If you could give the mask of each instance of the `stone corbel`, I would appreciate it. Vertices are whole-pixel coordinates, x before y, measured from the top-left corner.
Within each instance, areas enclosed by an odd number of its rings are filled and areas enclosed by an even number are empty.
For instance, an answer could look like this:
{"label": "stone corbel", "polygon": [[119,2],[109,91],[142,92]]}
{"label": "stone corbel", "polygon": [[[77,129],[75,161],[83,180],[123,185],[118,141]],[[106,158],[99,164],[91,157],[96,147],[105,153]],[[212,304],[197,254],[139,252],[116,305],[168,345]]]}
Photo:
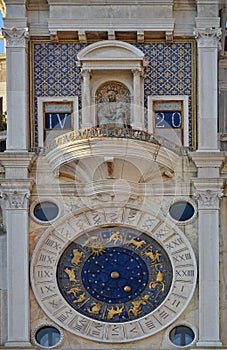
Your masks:
{"label": "stone corbel", "polygon": [[59,42],[59,38],[58,37],[57,32],[52,32],[54,33],[50,33],[50,39],[52,43],[58,43]]}
{"label": "stone corbel", "polygon": [[166,32],[166,42],[168,43],[172,43],[173,41],[173,36],[174,36],[172,31],[170,32]]}
{"label": "stone corbel", "polygon": [[25,40],[29,38],[28,28],[20,29],[18,29],[14,27],[10,28],[3,28],[2,30],[2,34],[6,40],[6,46],[9,47],[25,47],[27,42],[27,40]]}
{"label": "stone corbel", "polygon": [[194,35],[197,41],[199,47],[217,47],[221,48],[221,42],[222,32],[221,28],[196,28],[194,31]]}
{"label": "stone corbel", "polygon": [[87,39],[86,32],[84,31],[78,31],[78,36],[80,43],[87,43]]}
{"label": "stone corbel", "polygon": [[137,40],[139,43],[143,43],[144,41],[144,31],[137,31]]}
{"label": "stone corbel", "polygon": [[115,32],[114,30],[109,30],[108,33],[108,40],[115,40],[116,39]]}

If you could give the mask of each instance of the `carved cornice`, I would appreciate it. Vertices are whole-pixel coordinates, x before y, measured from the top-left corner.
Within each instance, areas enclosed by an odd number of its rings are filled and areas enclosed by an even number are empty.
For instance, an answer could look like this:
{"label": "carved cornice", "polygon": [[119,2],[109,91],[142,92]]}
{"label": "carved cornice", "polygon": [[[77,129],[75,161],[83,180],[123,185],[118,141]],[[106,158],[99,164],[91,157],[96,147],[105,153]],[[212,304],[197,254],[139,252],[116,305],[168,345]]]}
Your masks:
{"label": "carved cornice", "polygon": [[18,29],[14,27],[10,28],[4,28],[2,29],[2,33],[6,40],[7,45],[5,46],[10,47],[26,47],[26,43],[29,36],[27,28],[22,29]]}
{"label": "carved cornice", "polygon": [[198,44],[198,47],[211,47],[215,48],[219,46],[222,35],[222,31],[221,28],[197,28],[194,30],[194,34]]}
{"label": "carved cornice", "polygon": [[191,152],[189,155],[195,164],[197,168],[221,168],[223,164],[225,159],[225,154],[224,156],[223,152]]}

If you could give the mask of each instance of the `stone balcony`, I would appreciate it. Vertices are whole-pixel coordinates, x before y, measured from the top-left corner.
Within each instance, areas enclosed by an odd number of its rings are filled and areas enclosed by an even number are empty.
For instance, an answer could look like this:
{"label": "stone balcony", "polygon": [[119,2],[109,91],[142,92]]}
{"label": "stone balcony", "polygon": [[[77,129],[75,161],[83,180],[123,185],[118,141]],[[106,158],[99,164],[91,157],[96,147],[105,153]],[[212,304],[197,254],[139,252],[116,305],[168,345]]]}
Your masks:
{"label": "stone balcony", "polygon": [[145,131],[118,127],[102,126],[72,131],[57,137],[48,144],[45,151],[46,157],[51,167],[55,174],[63,174],[67,177],[83,183],[86,176],[88,181],[98,181],[102,178],[118,178],[123,179],[137,183],[146,183],[160,178],[169,179],[173,177],[177,166],[180,162],[182,157],[186,151],[183,147],[175,145],[169,141],[153,135]]}

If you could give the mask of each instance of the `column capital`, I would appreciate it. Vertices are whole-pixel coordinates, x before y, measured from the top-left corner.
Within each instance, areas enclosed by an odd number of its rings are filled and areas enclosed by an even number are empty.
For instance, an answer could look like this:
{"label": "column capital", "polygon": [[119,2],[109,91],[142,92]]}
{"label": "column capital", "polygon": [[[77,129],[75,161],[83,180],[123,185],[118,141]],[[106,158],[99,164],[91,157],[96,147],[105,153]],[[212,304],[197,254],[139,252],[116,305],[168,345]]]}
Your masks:
{"label": "column capital", "polygon": [[142,72],[142,69],[140,68],[135,68],[131,69],[131,71],[135,77],[136,75],[139,76],[140,76]]}
{"label": "column capital", "polygon": [[219,46],[221,39],[222,35],[222,31],[221,28],[195,28],[194,33],[194,35],[197,41],[198,45],[198,47],[208,47],[215,48]]}
{"label": "column capital", "polygon": [[7,182],[2,182],[1,187],[0,197],[4,199],[6,202],[6,209],[13,209],[11,210],[18,209],[28,209],[28,205],[29,203],[28,199],[30,198],[30,191],[34,181],[29,179],[22,182],[20,181],[16,182],[7,180]]}
{"label": "column capital", "polygon": [[85,77],[90,77],[91,71],[91,69],[86,68],[82,68],[81,71],[82,76]]}
{"label": "column capital", "polygon": [[7,192],[2,192],[0,195],[5,201],[6,199],[6,209],[27,209],[28,207],[28,200],[30,196],[30,192],[20,191],[16,191],[17,190],[13,191]]}
{"label": "column capital", "polygon": [[27,40],[29,36],[29,34],[27,28],[20,29],[13,27],[11,28],[3,28],[2,31],[2,35],[5,37],[6,41],[7,47],[26,47]]}
{"label": "column capital", "polygon": [[223,197],[223,193],[220,191],[205,190],[201,191],[196,191],[194,194],[194,198],[197,199],[199,209],[218,209],[219,207],[219,200]]}
{"label": "column capital", "polygon": [[192,182],[194,183],[195,191],[194,196],[196,200],[197,198],[198,204],[198,209],[219,209],[219,202],[223,195],[224,182],[221,179],[221,182],[218,178],[215,182],[214,179],[196,179]]}

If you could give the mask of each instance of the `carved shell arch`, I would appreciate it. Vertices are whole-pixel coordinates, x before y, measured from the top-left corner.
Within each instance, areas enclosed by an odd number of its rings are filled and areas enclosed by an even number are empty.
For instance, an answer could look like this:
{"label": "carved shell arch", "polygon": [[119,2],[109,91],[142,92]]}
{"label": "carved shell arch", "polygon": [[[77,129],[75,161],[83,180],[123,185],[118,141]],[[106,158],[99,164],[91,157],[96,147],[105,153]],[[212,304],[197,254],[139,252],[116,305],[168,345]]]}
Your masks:
{"label": "carved shell arch", "polygon": [[129,104],[131,100],[131,96],[130,91],[126,85],[121,82],[117,81],[114,81],[110,80],[112,81],[107,81],[103,83],[97,88],[95,96],[97,104],[102,103],[108,102],[107,95],[109,90],[110,91],[114,91],[116,95],[116,101],[124,102]]}

